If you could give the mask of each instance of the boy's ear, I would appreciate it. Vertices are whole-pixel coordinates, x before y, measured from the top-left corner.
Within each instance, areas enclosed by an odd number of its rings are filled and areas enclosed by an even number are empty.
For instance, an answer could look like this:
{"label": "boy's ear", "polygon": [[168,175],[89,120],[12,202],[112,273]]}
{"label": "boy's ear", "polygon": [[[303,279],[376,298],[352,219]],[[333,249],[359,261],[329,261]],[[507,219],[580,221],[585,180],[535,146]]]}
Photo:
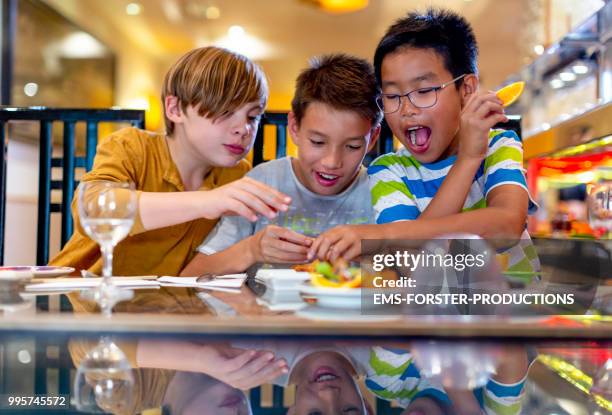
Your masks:
{"label": "boy's ear", "polygon": [[381,130],[381,127],[380,122],[377,126],[372,129],[370,136],[370,140],[368,146],[367,152],[369,152],[373,149],[377,142],[379,138]]}
{"label": "boy's ear", "polygon": [[288,128],[293,142],[297,145],[299,140],[298,133],[299,127],[296,115],[292,110],[288,114]]}
{"label": "boy's ear", "polygon": [[461,89],[461,93],[462,105],[466,104],[467,99],[478,90],[479,82],[478,77],[474,74],[468,74],[464,77]]}
{"label": "boy's ear", "polygon": [[171,121],[175,123],[182,122],[183,118],[183,112],[178,97],[169,95],[165,97],[164,106],[165,113],[167,118]]}

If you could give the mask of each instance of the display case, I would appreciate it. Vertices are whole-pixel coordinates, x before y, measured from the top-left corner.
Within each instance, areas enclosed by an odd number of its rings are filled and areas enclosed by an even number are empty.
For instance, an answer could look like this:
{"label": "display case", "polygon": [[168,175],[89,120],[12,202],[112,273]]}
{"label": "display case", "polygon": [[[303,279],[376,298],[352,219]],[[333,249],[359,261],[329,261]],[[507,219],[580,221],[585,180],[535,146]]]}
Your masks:
{"label": "display case", "polygon": [[[609,239],[612,219],[601,221],[590,220],[589,205],[589,195],[596,186],[612,181],[612,2],[607,2],[600,10],[562,38],[559,42],[546,49],[542,55],[518,73],[508,78],[506,83],[522,80],[526,83],[525,92],[519,101],[508,109],[508,113],[521,115],[525,159],[529,188],[540,209],[530,220],[529,228],[532,235],[551,237],[583,237]],[[597,200],[601,207],[609,208],[610,200]]]}

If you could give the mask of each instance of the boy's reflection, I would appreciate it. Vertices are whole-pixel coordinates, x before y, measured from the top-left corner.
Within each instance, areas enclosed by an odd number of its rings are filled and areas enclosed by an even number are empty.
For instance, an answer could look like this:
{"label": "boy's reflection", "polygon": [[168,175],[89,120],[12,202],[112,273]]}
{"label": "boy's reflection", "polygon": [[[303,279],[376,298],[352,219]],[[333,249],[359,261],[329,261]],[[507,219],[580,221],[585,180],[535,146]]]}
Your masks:
{"label": "boy's reflection", "polygon": [[164,396],[162,415],[180,414],[185,415],[250,415],[251,411],[248,400],[243,391],[236,389],[205,374],[190,372],[177,372],[169,383]]}
{"label": "boy's reflection", "polygon": [[[163,407],[166,414],[252,414],[247,399],[242,390],[270,382],[282,386],[295,385],[295,401],[287,411],[287,415],[373,415],[374,411],[362,391],[388,401],[393,401],[403,408],[402,415],[493,414],[516,414],[520,412],[524,386],[528,366],[524,346],[495,345],[496,355],[495,374],[474,390],[467,390],[469,374],[464,372],[466,382],[462,382],[460,373],[449,375],[443,367],[440,379],[423,376],[423,371],[417,368],[411,348],[407,345],[388,347],[368,345],[301,342],[264,341],[245,344],[241,342],[208,344],[180,340],[144,339],[118,342],[134,368],[135,386],[133,399],[135,406],[126,411],[109,411],[115,413],[136,413],[146,408]],[[87,350],[87,341],[73,341],[70,348],[76,365]],[[430,354],[429,358],[419,364],[427,366],[427,360],[433,359],[445,367],[443,356]],[[359,387],[358,379],[364,379],[366,390]],[[453,358],[466,359],[465,354]],[[279,362],[287,369],[279,370]]]}
{"label": "boy's reflection", "polygon": [[296,385],[295,404],[288,410],[288,415],[337,415],[341,414],[352,415],[358,415],[373,414],[372,410],[367,408],[367,402],[363,397],[356,381],[357,374],[354,367],[345,356],[337,352],[325,351],[319,351],[306,356],[296,364],[290,374],[289,383]]}

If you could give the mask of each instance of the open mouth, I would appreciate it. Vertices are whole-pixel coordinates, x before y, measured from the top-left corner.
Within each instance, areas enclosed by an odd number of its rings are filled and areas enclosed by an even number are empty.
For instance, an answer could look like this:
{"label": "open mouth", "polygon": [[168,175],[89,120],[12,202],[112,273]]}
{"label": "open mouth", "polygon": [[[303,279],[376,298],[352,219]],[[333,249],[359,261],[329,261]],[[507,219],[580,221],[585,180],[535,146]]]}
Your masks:
{"label": "open mouth", "polygon": [[328,382],[332,382],[340,378],[339,377],[334,370],[328,367],[324,366],[317,369],[314,374],[312,380],[314,383],[321,384]]}
{"label": "open mouth", "polygon": [[431,129],[427,127],[418,125],[408,128],[405,132],[406,140],[411,151],[417,153],[421,153],[425,152],[429,148],[431,135]]}
{"label": "open mouth", "polygon": [[239,155],[243,154],[245,150],[243,146],[237,145],[224,144],[224,146],[230,153],[234,154]]}
{"label": "open mouth", "polygon": [[341,176],[328,173],[325,173],[316,171],[315,173],[315,177],[318,183],[323,186],[328,187],[335,185],[339,180]]}

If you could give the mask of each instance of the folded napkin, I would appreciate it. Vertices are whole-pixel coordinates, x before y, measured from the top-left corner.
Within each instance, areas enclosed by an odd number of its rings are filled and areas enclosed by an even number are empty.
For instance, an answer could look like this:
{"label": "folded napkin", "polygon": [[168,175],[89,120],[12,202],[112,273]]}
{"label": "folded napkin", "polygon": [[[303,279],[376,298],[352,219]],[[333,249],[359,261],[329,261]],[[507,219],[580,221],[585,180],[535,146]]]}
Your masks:
{"label": "folded napkin", "polygon": [[197,281],[198,277],[180,277],[164,276],[159,278],[158,281],[162,286],[173,286],[190,287],[211,290],[236,293],[240,292],[240,288],[246,279],[247,274],[231,274],[215,276],[213,280],[202,282]]}
{"label": "folded napkin", "polygon": [[[102,282],[102,278],[56,278],[47,282],[28,284],[26,287],[26,291],[32,292],[37,291],[60,291],[95,288]],[[112,279],[114,284],[119,287],[132,289],[139,288],[159,288],[159,283],[155,280],[148,280],[135,278],[113,277]]]}
{"label": "folded napkin", "polygon": [[279,289],[296,288],[303,283],[311,278],[309,272],[299,272],[292,269],[259,269],[254,277],[270,288]]}

